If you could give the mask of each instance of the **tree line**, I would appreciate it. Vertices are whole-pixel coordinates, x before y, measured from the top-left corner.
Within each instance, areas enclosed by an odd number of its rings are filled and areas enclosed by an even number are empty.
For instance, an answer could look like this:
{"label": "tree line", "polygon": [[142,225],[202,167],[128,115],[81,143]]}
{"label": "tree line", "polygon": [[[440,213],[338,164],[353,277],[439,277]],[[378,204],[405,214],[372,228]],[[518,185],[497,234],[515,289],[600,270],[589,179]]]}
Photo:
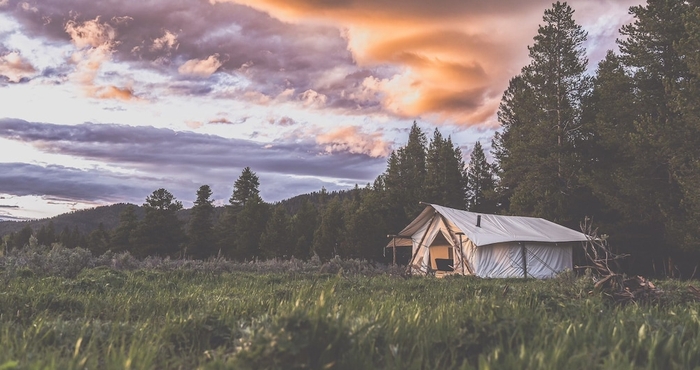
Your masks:
{"label": "tree line", "polygon": [[463,209],[469,204],[478,209],[484,201],[482,192],[478,191],[480,184],[493,184],[493,176],[482,148],[478,143],[472,154],[472,164],[465,166],[460,148],[436,129],[429,143],[420,127],[414,121],[406,145],[391,154],[386,171],[371,184],[346,191],[329,192],[324,189],[294,201],[271,204],[264,202],[259,194],[259,177],[247,166],[233,184],[233,191],[223,212],[216,212],[210,187],[204,184],[199,188],[188,221],[183,222],[177,216],[183,205],[167,189],[157,189],[144,200],[142,218],[138,218],[135,205],[128,205],[121,214],[119,223],[113,230],[106,230],[102,225],[88,234],[66,228],[60,233],[55,232],[52,221],[35,232],[28,225],[20,231],[6,236],[5,241],[7,249],[20,248],[27,244],[50,245],[58,241],[68,247],[84,247],[95,253],[127,251],[138,257],[154,255],[203,259],[221,257],[239,260],[290,258],[307,259],[315,255],[324,260],[337,256],[344,258],[359,258],[388,262],[384,248],[388,231],[403,228],[421,209],[418,199]]}
{"label": "tree line", "polygon": [[[390,153],[385,172],[364,187],[331,194],[324,190],[290,208],[283,203],[269,205],[260,198],[258,176],[246,167],[234,184],[233,192],[221,217],[215,217],[209,186],[200,187],[189,223],[183,225],[174,215],[183,206],[166,189],[158,189],[146,199],[144,220],[138,220],[132,210],[126,210],[115,230],[95,230],[82,243],[97,245],[94,250],[128,250],[139,257],[154,254],[206,258],[218,255],[240,260],[318,256],[327,259],[336,255],[385,261],[386,235],[400,231],[423,209],[420,201],[478,212],[542,217],[576,229],[584,218],[591,217],[617,251],[630,254],[627,271],[667,273],[692,269],[700,251],[700,74],[700,1],[650,0],[645,4],[629,8],[634,21],[620,29],[619,52],[610,51],[591,73],[584,46],[588,35],[574,19],[574,11],[566,2],[557,2],[547,9],[529,51],[530,61],[508,84],[497,113],[501,127],[491,143],[493,163],[488,162],[481,143],[475,142],[467,164],[459,146],[435,128],[430,139],[414,121],[405,145]],[[55,238],[69,244],[70,231]]]}

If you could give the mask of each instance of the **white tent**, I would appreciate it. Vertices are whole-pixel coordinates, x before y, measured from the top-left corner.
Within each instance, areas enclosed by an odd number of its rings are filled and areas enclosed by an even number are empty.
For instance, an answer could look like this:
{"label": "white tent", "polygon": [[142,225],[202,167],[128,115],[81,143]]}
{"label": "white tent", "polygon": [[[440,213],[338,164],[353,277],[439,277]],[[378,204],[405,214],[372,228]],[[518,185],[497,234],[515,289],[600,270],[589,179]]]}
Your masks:
{"label": "white tent", "polygon": [[585,234],[540,218],[481,214],[454,209],[427,203],[422,213],[397,235],[386,247],[412,247],[412,258],[409,263],[409,267],[413,273],[434,273],[438,276],[449,274],[473,275],[490,278],[525,277],[544,278],[551,277],[564,270],[572,268],[572,247],[589,239]]}

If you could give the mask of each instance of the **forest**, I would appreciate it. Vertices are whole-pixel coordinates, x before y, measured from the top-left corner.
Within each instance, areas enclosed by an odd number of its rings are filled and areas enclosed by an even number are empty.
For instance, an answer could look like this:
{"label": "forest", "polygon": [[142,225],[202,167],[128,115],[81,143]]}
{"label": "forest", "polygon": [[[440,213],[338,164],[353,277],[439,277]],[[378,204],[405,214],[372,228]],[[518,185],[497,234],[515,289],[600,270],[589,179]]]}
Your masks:
{"label": "forest", "polygon": [[698,1],[649,0],[646,4],[629,8],[634,20],[619,30],[618,51],[610,51],[597,66],[590,66],[586,54],[587,33],[574,19],[574,10],[566,3],[558,2],[544,12],[543,20],[529,48],[530,63],[511,79],[496,114],[501,127],[492,140],[489,156],[479,142],[473,143],[467,159],[460,146],[436,128],[431,134],[413,122],[406,143],[388,156],[386,170],[371,183],[341,192],[322,191],[274,204],[266,203],[259,195],[260,182],[253,169],[246,167],[235,182],[229,202],[222,211],[213,206],[212,191],[207,184],[196,190],[197,199],[186,221],[176,216],[183,206],[167,189],[157,189],[146,198],[141,211],[133,206],[125,208],[115,229],[100,227],[87,233],[74,229],[55,230],[51,224],[34,231],[30,226],[2,238],[6,251],[32,244],[87,248],[94,254],[129,251],[134,257],[163,256],[206,259],[218,256],[240,261],[295,258],[305,260],[315,255],[324,260],[339,257],[391,262],[386,252],[387,234],[397,233],[422,210],[421,201],[478,212],[541,217],[575,229],[589,216],[615,251],[631,255],[622,265],[626,272],[691,278],[700,255],[700,76],[700,10]]}

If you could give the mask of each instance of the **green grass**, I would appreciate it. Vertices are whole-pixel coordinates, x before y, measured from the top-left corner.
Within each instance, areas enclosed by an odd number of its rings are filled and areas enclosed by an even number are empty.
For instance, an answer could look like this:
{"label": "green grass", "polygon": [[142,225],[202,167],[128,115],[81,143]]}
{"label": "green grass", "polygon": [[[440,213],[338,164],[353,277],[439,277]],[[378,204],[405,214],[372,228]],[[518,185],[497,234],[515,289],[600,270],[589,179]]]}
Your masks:
{"label": "green grass", "polygon": [[690,369],[700,365],[700,306],[690,300],[681,281],[657,281],[666,294],[655,302],[617,306],[592,291],[592,279],[565,277],[545,281],[523,280],[488,280],[460,277],[442,279],[426,278],[309,273],[208,272],[183,269],[166,271],[148,270],[119,271],[106,267],[81,270],[75,277],[52,277],[23,271],[2,277],[7,286],[0,291],[0,369],[126,369],[273,369],[673,369]]}

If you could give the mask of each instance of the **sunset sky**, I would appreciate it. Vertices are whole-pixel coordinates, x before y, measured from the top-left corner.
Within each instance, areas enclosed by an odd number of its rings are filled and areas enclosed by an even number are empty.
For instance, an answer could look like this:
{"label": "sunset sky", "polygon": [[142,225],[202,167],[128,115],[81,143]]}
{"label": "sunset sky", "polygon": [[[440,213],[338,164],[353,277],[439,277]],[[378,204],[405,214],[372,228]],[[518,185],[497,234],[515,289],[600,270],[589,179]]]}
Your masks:
{"label": "sunset sky", "polygon": [[[141,203],[154,189],[166,188],[190,208],[200,184],[211,185],[217,205],[225,204],[243,167],[248,166],[259,175],[262,198],[270,203],[309,191],[345,189],[373,181],[386,168],[386,155],[406,142],[408,129],[414,120],[431,136],[435,126],[453,139],[467,156],[478,139],[488,151],[492,135],[498,128],[495,113],[508,80],[529,62],[527,48],[552,1],[534,0],[407,0],[133,0],[111,1],[79,0],[0,0],[0,219],[44,218],[72,210],[119,202]],[[592,72],[607,50],[614,49],[619,27],[631,21],[627,8],[641,1],[581,0],[568,2],[575,10],[574,18],[590,34],[586,46]]]}

